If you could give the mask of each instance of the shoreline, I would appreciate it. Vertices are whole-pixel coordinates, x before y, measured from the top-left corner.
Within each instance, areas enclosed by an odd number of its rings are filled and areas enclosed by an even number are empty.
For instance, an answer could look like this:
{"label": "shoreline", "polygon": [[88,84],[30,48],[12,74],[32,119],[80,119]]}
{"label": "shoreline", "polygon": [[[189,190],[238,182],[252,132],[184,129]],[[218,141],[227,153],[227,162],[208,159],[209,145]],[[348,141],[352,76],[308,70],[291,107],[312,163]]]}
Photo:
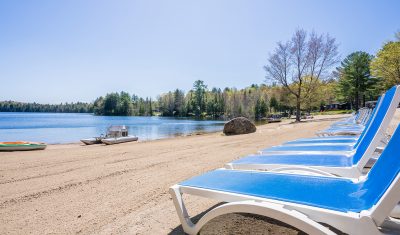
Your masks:
{"label": "shoreline", "polygon": [[[217,133],[221,133],[222,135],[222,130],[218,131],[197,131],[186,134],[182,134],[172,135],[162,138],[151,139],[143,140],[138,139],[137,141],[129,142],[127,143],[137,143],[150,142],[168,139],[172,139],[185,137],[196,136],[200,136]],[[347,114],[340,114],[338,115],[317,115],[312,119],[306,119],[301,121],[300,123],[311,122],[321,120],[321,119],[325,121],[333,121],[350,116]],[[255,124],[257,128],[262,126],[274,124],[283,125],[287,125],[296,124],[296,122],[292,121],[295,119],[283,119],[282,122],[271,123]],[[47,146],[73,145],[75,145],[88,146],[79,141],[75,142],[65,143],[55,143],[47,144]],[[107,145],[101,144],[94,144],[97,146],[105,146]],[[320,118],[315,118],[318,117]]]}
{"label": "shoreline", "polygon": [[[314,136],[315,132],[327,128],[334,120],[320,118],[300,123],[275,123],[259,126],[255,133],[231,136],[224,136],[220,132],[155,140],[144,142],[110,145],[106,147],[93,145],[82,147],[77,144],[50,145],[47,150],[26,152],[0,152],[0,231],[6,234],[158,234],[183,234],[175,209],[168,191],[171,186],[189,178],[211,170],[223,167],[226,163],[257,152],[258,150],[283,143],[290,140]],[[210,223],[205,231],[215,234],[229,233],[229,227],[222,227],[221,223],[236,227],[244,234],[248,231],[265,231],[269,229],[279,235],[280,231],[290,233],[291,229],[280,226],[271,228],[271,224],[252,218],[238,219],[236,215],[222,218],[219,223]],[[218,202],[198,197],[185,197],[191,217],[203,213]],[[397,124],[400,119],[400,111],[396,116]],[[345,117],[340,115],[335,118]]]}
{"label": "shoreline", "polygon": [[[183,137],[194,136],[204,135],[209,134],[221,132],[222,131],[210,131],[208,132],[193,132],[188,134],[176,135],[172,135],[164,138],[160,138],[144,140],[140,140],[140,137],[137,141],[127,142],[128,143],[138,143],[149,142],[167,139],[171,139]],[[84,144],[80,141],[79,142],[61,143],[55,143],[47,144],[47,146],[51,146],[68,145],[74,145],[89,146]],[[106,146],[108,145],[102,144],[95,144],[93,145],[100,146]]]}

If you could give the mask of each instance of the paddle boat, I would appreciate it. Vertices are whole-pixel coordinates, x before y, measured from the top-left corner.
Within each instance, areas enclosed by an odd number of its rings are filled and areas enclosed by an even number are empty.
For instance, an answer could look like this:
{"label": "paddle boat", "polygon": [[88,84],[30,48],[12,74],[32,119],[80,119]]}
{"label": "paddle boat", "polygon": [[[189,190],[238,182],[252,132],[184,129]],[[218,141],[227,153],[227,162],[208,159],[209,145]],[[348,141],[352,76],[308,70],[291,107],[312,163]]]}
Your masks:
{"label": "paddle boat", "polygon": [[102,134],[100,137],[94,137],[85,139],[81,139],[80,141],[87,145],[99,144],[103,143],[100,141],[105,138]]}
{"label": "paddle boat", "polygon": [[19,141],[15,141],[17,142],[0,142],[0,151],[19,151],[38,150],[43,150],[45,149],[47,145],[45,143],[31,142]]}
{"label": "paddle boat", "polygon": [[122,125],[123,126],[112,126],[108,128],[107,134],[105,138],[101,139],[101,142],[108,145],[116,144],[121,143],[136,141],[138,140],[138,137],[136,136],[132,136],[128,135],[128,130],[126,126]]}

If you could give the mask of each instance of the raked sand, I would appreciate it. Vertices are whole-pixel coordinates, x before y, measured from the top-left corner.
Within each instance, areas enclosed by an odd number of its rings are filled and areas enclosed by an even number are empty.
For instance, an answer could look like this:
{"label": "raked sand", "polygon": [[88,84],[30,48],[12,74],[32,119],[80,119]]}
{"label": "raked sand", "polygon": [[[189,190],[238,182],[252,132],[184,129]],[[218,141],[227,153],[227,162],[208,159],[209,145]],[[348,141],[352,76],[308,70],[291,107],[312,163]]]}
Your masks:
{"label": "raked sand", "polygon": [[[263,148],[280,144],[284,141],[313,136],[315,132],[324,129],[341,116],[319,116],[314,120],[296,124],[285,122],[259,126],[256,133],[237,136],[225,136],[220,133],[197,135],[145,142],[129,143],[110,146],[84,146],[80,144],[60,145],[52,145],[43,151],[21,152],[0,152],[0,234],[174,234],[183,234],[168,190],[170,186],[195,175],[224,166],[224,164],[245,155],[252,154]],[[247,234],[251,232],[259,234],[297,234],[297,231],[277,225],[266,223],[264,218],[259,218],[246,215],[228,215],[211,222],[203,229],[204,234],[238,233]],[[195,218],[218,202],[196,197],[184,197],[191,213]],[[400,113],[398,109],[391,131],[400,119]]]}

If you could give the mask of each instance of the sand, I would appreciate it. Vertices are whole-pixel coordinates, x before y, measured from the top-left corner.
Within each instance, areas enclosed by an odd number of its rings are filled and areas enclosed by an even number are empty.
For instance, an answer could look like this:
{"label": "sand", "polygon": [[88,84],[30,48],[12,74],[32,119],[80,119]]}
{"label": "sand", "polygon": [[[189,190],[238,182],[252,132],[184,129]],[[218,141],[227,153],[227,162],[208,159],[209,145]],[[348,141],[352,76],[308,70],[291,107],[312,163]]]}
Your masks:
{"label": "sand", "polygon": [[[263,148],[279,144],[288,140],[313,136],[316,131],[324,129],[341,116],[320,116],[314,120],[296,124],[285,122],[259,126],[256,133],[237,136],[225,136],[220,133],[214,133],[143,142],[129,143],[110,146],[84,146],[80,144],[50,145],[45,151],[15,152],[0,152],[0,234],[179,234],[183,233],[168,191],[169,187],[190,177],[221,167],[226,163],[245,155],[252,154]],[[266,223],[267,219],[241,214],[224,216],[210,223],[203,229],[203,234],[247,234],[251,232],[258,234],[298,234],[296,230],[284,227],[279,223]],[[185,197],[190,213],[196,219],[218,202],[196,197]],[[397,124],[400,116],[398,110]]]}

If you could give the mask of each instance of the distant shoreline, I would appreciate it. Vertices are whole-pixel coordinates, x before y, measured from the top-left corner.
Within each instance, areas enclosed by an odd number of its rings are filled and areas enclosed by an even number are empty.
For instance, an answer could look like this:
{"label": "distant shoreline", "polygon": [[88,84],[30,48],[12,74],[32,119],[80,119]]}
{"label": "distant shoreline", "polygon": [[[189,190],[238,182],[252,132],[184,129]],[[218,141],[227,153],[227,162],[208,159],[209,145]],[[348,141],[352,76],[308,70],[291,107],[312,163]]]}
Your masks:
{"label": "distant shoreline", "polygon": [[166,118],[185,119],[198,120],[203,121],[201,120],[220,121],[228,120],[230,119],[214,118],[207,118],[209,117],[203,118],[197,118],[194,116],[172,116],[152,115],[153,116],[145,115],[98,115],[92,112],[54,112],[36,111],[38,112],[30,111],[0,111],[0,113],[22,113],[43,114],[74,114],[91,115],[101,117],[157,117]]}

